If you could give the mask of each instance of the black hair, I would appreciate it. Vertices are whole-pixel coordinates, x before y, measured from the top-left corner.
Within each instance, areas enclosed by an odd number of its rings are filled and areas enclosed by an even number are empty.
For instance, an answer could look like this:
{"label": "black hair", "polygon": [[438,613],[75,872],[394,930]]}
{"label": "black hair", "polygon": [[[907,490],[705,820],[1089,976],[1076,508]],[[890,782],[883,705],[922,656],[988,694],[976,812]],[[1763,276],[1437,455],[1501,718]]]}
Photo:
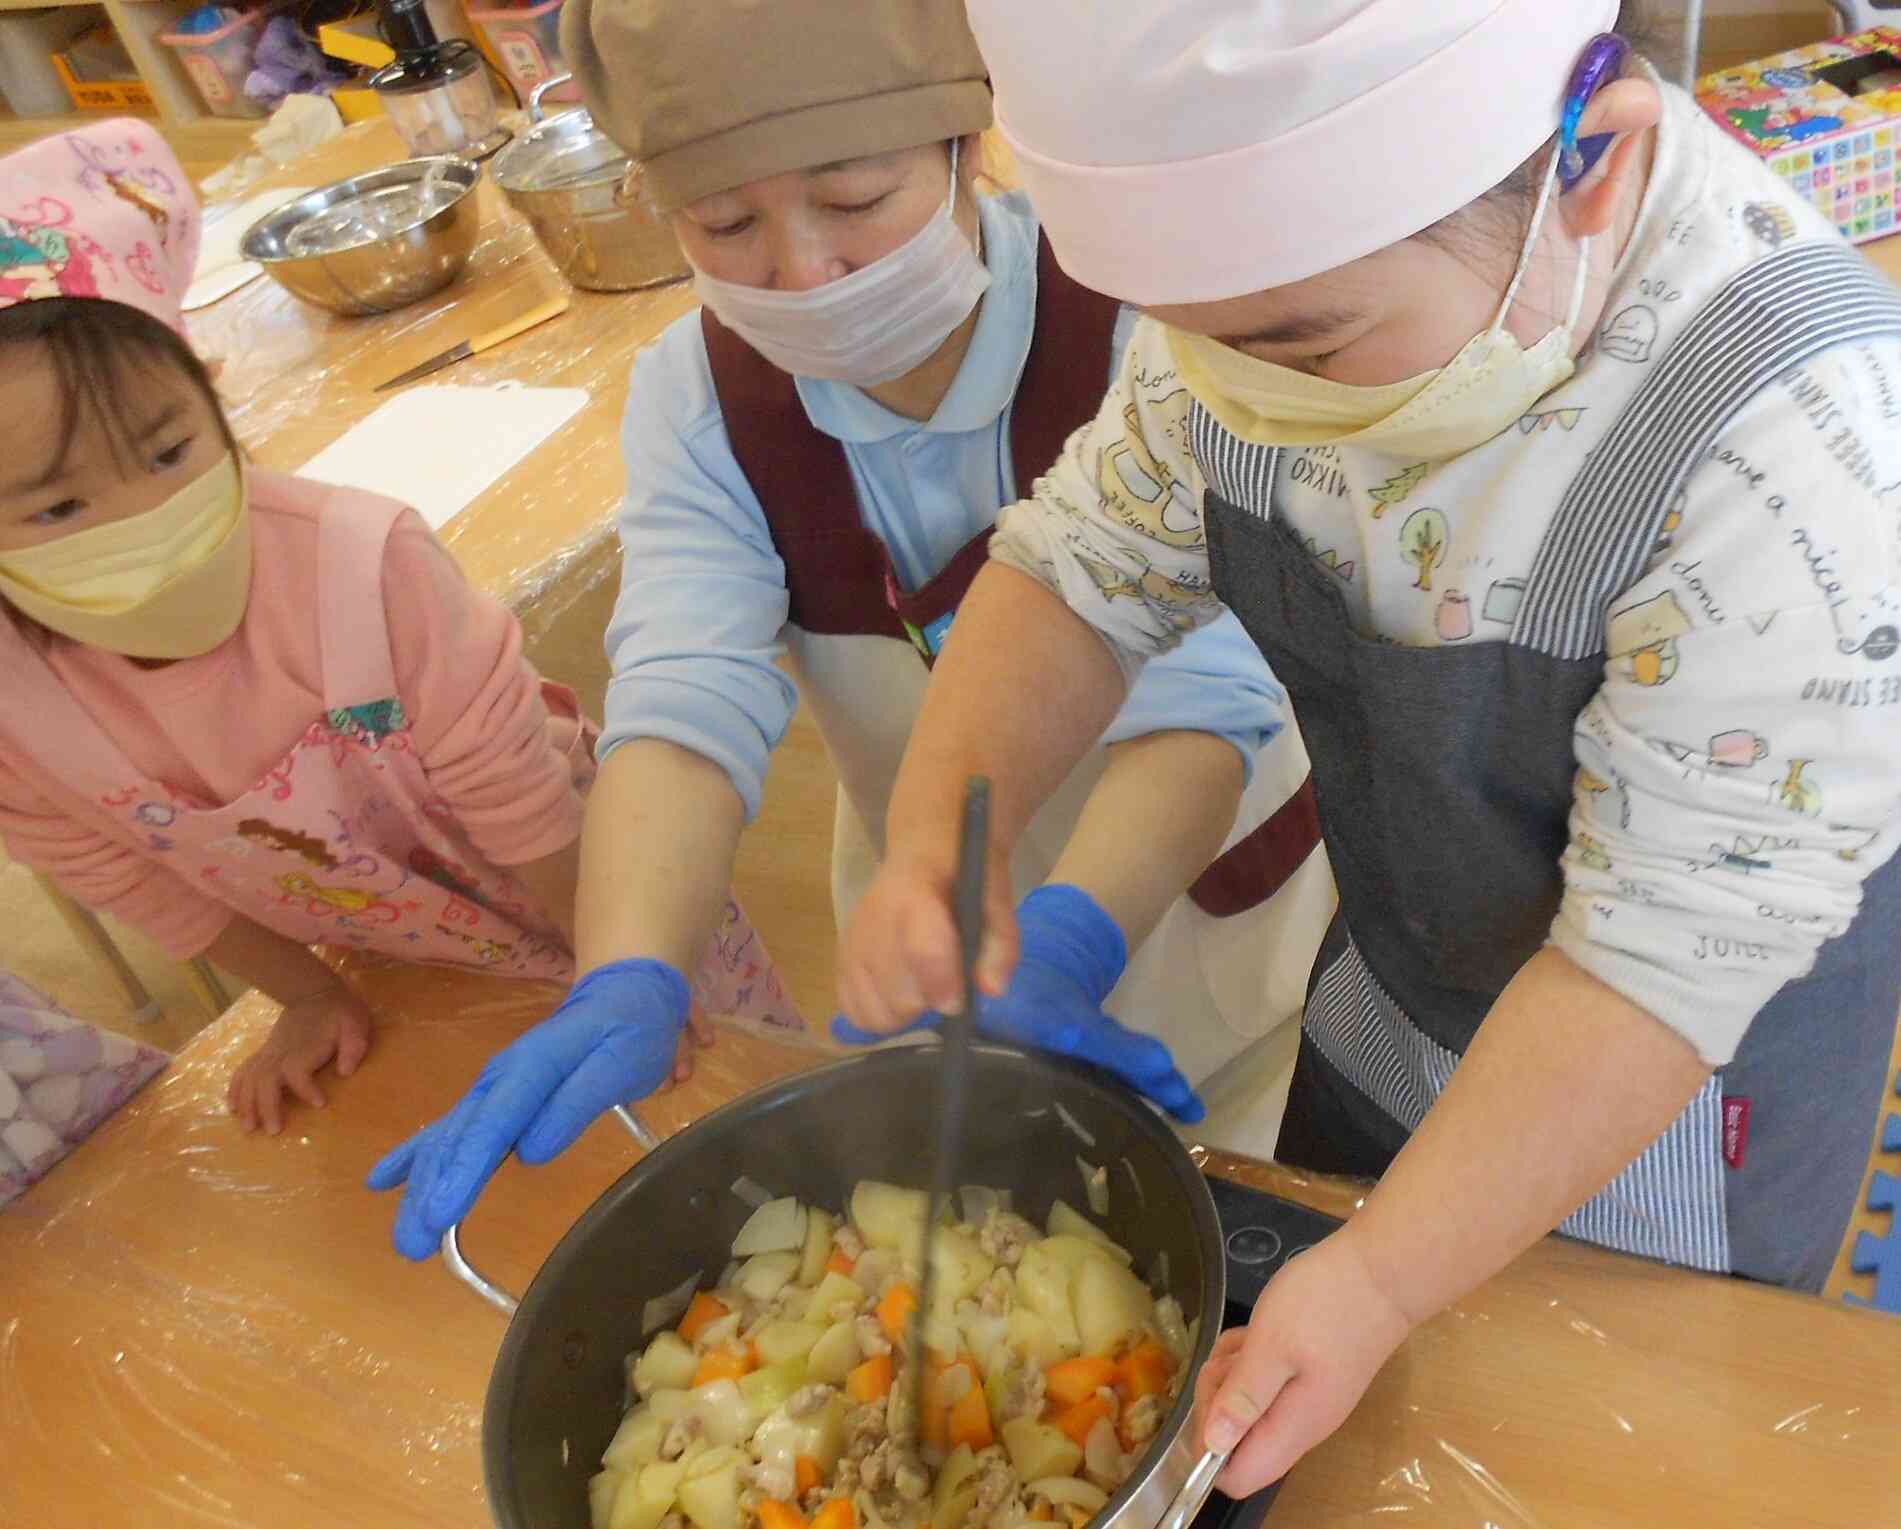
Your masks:
{"label": "black hair", "polygon": [[184,376],[209,403],[226,443],[235,454],[238,448],[206,365],[176,331],[144,311],[123,303],[92,298],[59,297],[22,302],[0,310],[0,356],[13,347],[39,346],[53,365],[60,396],[54,468],[63,468],[87,414],[104,424],[116,459],[123,465],[128,458],[137,426],[129,405],[140,381],[169,372]]}
{"label": "black hair", "polygon": [[[1529,234],[1531,218],[1542,186],[1549,171],[1549,158],[1556,141],[1556,134],[1531,157],[1476,200],[1414,236],[1464,259],[1477,245],[1489,255],[1498,250],[1520,248]],[[1615,29],[1632,47],[1632,65],[1640,55],[1668,77],[1673,74],[1681,48],[1681,33],[1655,15],[1650,0],[1622,0]]]}

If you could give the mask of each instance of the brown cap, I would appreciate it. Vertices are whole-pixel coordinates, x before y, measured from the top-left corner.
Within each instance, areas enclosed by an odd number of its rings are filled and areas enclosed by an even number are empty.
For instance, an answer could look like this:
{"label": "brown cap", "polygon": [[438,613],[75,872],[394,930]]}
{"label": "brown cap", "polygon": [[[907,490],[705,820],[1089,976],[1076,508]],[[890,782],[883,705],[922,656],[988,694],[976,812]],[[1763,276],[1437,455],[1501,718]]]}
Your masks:
{"label": "brown cap", "polygon": [[981,131],[993,120],[987,72],[968,26],[963,0],[565,0],[560,43],[597,126],[644,167],[644,189],[663,212],[759,178]]}

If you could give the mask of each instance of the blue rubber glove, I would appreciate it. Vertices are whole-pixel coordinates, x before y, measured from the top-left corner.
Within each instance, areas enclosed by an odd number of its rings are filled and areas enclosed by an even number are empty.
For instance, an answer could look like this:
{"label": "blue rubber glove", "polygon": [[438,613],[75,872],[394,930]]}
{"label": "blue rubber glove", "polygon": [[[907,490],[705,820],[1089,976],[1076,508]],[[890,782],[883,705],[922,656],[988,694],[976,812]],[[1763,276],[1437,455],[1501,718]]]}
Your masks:
{"label": "blue rubber glove", "polygon": [[465,1218],[492,1174],[512,1149],[524,1163],[543,1164],[565,1150],[605,1111],[651,1094],[669,1077],[690,1005],[689,983],[676,968],[655,959],[633,959],[597,967],[574,985],[561,1007],[490,1060],[470,1090],[449,1113],[410,1138],[371,1169],[367,1187],[380,1191],[407,1184],[393,1230],[396,1251],[416,1261],[433,1257],[447,1228]]}
{"label": "blue rubber glove", "polygon": [[[1086,893],[1070,885],[1046,885],[1029,893],[1017,907],[1021,953],[1007,993],[1001,998],[979,997],[976,1030],[995,1039],[1088,1062],[1109,1071],[1182,1122],[1192,1124],[1204,1119],[1205,1107],[1178,1069],[1163,1042],[1128,1029],[1101,1010],[1127,965],[1126,941],[1119,927]],[[832,1023],[833,1036],[849,1045],[873,1044],[891,1038],[858,1029],[839,1015]],[[940,1024],[940,1016],[927,1013],[912,1029]]]}

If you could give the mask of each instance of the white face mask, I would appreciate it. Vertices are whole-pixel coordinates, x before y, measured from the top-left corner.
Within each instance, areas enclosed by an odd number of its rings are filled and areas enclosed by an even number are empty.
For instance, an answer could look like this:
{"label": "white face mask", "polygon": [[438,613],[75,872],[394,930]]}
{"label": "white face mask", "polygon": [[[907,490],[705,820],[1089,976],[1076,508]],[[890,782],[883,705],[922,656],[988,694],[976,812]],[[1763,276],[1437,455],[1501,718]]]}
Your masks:
{"label": "white face mask", "polygon": [[1579,264],[1567,319],[1527,352],[1504,327],[1539,242],[1559,169],[1555,155],[1518,266],[1493,325],[1466,345],[1444,368],[1385,386],[1352,386],[1262,360],[1209,338],[1169,328],[1171,352],[1192,395],[1232,433],[1259,445],[1289,447],[1350,445],[1416,461],[1443,461],[1466,453],[1510,428],[1542,397],[1571,378],[1577,368],[1570,347],[1588,283],[1590,239],[1580,242]]}
{"label": "white face mask", "polygon": [[991,275],[953,219],[957,185],[957,142],[952,141],[950,193],[946,203],[923,229],[892,253],[835,281],[804,291],[780,291],[723,281],[696,269],[696,294],[726,326],[787,373],[867,387],[900,378],[927,360],[974,308],[990,284]]}

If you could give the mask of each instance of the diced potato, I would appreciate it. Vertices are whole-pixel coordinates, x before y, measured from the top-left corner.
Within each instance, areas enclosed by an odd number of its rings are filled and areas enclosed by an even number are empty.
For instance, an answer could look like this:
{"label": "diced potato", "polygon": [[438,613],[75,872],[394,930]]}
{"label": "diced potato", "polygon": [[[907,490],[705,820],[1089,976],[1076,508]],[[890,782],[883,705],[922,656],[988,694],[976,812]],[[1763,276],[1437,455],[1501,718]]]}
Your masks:
{"label": "diced potato", "polygon": [[[1045,1318],[1052,1331],[1054,1344],[1061,1352],[1058,1357],[1069,1357],[1083,1350],[1070,1295],[1071,1277],[1069,1269],[1047,1253],[1042,1244],[1032,1244],[1024,1251],[1016,1272],[1016,1289],[1022,1306]],[[1089,1263],[1110,1266],[1107,1260],[1090,1258]]]}
{"label": "diced potato", "polygon": [[1078,1266],[1074,1277],[1073,1294],[1077,1330],[1085,1353],[1110,1354],[1140,1333],[1152,1320],[1154,1303],[1146,1286],[1130,1273],[1104,1260],[1090,1260]]}
{"label": "diced potato", "polygon": [[961,1488],[934,1509],[929,1529],[961,1529],[976,1503],[979,1490],[973,1484]]}
{"label": "diced potato", "polygon": [[685,1463],[683,1482],[737,1466],[746,1458],[744,1451],[733,1446],[718,1446],[690,1457]]}
{"label": "diced potato", "polygon": [[1090,1482],[1072,1476],[1044,1478],[1029,1482],[1025,1489],[1025,1496],[1040,1495],[1056,1505],[1075,1506],[1090,1514],[1098,1513],[1107,1504],[1108,1494]]}
{"label": "diced potato", "polygon": [[808,1230],[808,1211],[795,1197],[784,1197],[762,1204],[751,1215],[732,1245],[733,1256],[743,1259],[762,1254],[801,1250],[805,1246]]}
{"label": "diced potato", "polygon": [[1064,1235],[1044,1238],[1035,1245],[1043,1256],[1063,1266],[1073,1279],[1075,1271],[1085,1262],[1098,1261],[1110,1264],[1119,1269],[1126,1268],[1126,1264],[1116,1258],[1116,1251],[1096,1240]]}
{"label": "diced potato", "polygon": [[740,1529],[739,1490],[737,1475],[738,1460],[734,1459],[718,1468],[683,1482],[679,1488],[678,1503],[680,1508],[697,1529]]}
{"label": "diced potato", "polygon": [[664,1462],[649,1464],[639,1473],[637,1483],[639,1494],[657,1505],[662,1514],[671,1509],[676,1499],[678,1490],[687,1473],[687,1462],[679,1461],[668,1463]]}
{"label": "diced potato", "polygon": [[792,1281],[800,1267],[801,1255],[789,1251],[755,1255],[742,1266],[736,1282],[737,1288],[756,1301],[766,1302],[771,1300]]}
{"label": "diced potato", "polygon": [[912,1262],[918,1262],[921,1251],[924,1224],[928,1211],[929,1197],[924,1191],[904,1188],[872,1180],[864,1180],[855,1187],[851,1201],[851,1219],[870,1247],[893,1250]]}
{"label": "diced potato", "polygon": [[951,1497],[962,1487],[966,1479],[977,1471],[977,1464],[974,1452],[967,1445],[959,1445],[948,1457],[938,1473],[934,1491],[933,1529],[941,1520],[942,1510]]}
{"label": "diced potato", "polygon": [[806,1287],[816,1286],[822,1278],[833,1247],[833,1234],[837,1225],[836,1218],[826,1211],[814,1207],[808,1209],[805,1238],[797,1283]]}
{"label": "diced potato", "polygon": [[760,1369],[742,1378],[738,1383],[738,1389],[750,1417],[748,1433],[770,1414],[783,1406],[792,1394],[807,1383],[807,1364],[802,1356]]}
{"label": "diced potato", "polygon": [[1023,1352],[1026,1358],[1040,1369],[1081,1353],[1080,1339],[1075,1336],[1072,1319],[1066,1338],[1048,1317],[1020,1306],[1008,1318],[1009,1341]]}
{"label": "diced potato", "polygon": [[702,1356],[705,1352],[734,1346],[739,1336],[742,1322],[741,1313],[735,1311],[710,1323],[701,1329],[693,1341],[695,1348]]}
{"label": "diced potato", "polygon": [[657,1504],[640,1492],[637,1476],[627,1475],[621,1482],[607,1524],[607,1529],[655,1529],[669,1510],[668,1506]]}
{"label": "diced potato", "polygon": [[1026,1481],[1073,1475],[1083,1462],[1083,1449],[1053,1426],[1028,1418],[1019,1418],[1005,1423],[1000,1430],[1002,1441],[1019,1476]]}
{"label": "diced potato", "polygon": [[623,1472],[611,1469],[605,1469],[589,1479],[588,1489],[591,1529],[610,1529],[610,1519],[616,1496],[623,1480]]}
{"label": "diced potato", "polygon": [[834,1385],[842,1385],[846,1376],[863,1358],[854,1322],[840,1321],[826,1329],[807,1357],[809,1380]]}
{"label": "diced potato", "polygon": [[863,1303],[866,1293],[863,1287],[846,1276],[833,1272],[825,1275],[807,1305],[806,1321],[827,1323],[831,1322],[833,1309],[840,1305],[849,1305],[854,1311]]}
{"label": "diced potato", "polygon": [[[641,1407],[628,1412],[604,1453],[602,1462],[604,1466],[621,1470],[631,1470],[658,1459],[661,1443],[673,1420],[662,1416],[651,1407]],[[681,1395],[685,1393],[655,1393]]]}
{"label": "diced potato", "polygon": [[988,1315],[979,1310],[965,1315],[957,1324],[962,1340],[962,1348],[977,1358],[980,1368],[987,1374],[1008,1361],[1009,1323],[1007,1317]]}
{"label": "diced potato", "polygon": [[932,1242],[936,1282],[932,1304],[947,1312],[953,1309],[956,1303],[971,1296],[994,1271],[995,1263],[980,1247],[975,1237],[956,1228],[938,1228]]}
{"label": "diced potato", "polygon": [[772,1366],[789,1360],[806,1358],[827,1329],[816,1323],[778,1321],[767,1323],[754,1335],[753,1342],[763,1365]]}
{"label": "diced potato", "polygon": [[663,1331],[656,1335],[634,1366],[632,1378],[636,1392],[644,1398],[660,1388],[683,1389],[689,1387],[698,1361],[693,1348],[673,1331]]}
{"label": "diced potato", "polygon": [[1118,1261],[1126,1266],[1132,1264],[1132,1255],[1092,1221],[1059,1199],[1053,1203],[1047,1222],[1047,1232],[1050,1237],[1075,1237],[1095,1242],[1112,1252]]}
{"label": "diced potato", "polygon": [[975,1185],[962,1187],[958,1194],[964,1221],[980,1228],[991,1210],[1010,1211],[1012,1200],[1011,1191]]}

